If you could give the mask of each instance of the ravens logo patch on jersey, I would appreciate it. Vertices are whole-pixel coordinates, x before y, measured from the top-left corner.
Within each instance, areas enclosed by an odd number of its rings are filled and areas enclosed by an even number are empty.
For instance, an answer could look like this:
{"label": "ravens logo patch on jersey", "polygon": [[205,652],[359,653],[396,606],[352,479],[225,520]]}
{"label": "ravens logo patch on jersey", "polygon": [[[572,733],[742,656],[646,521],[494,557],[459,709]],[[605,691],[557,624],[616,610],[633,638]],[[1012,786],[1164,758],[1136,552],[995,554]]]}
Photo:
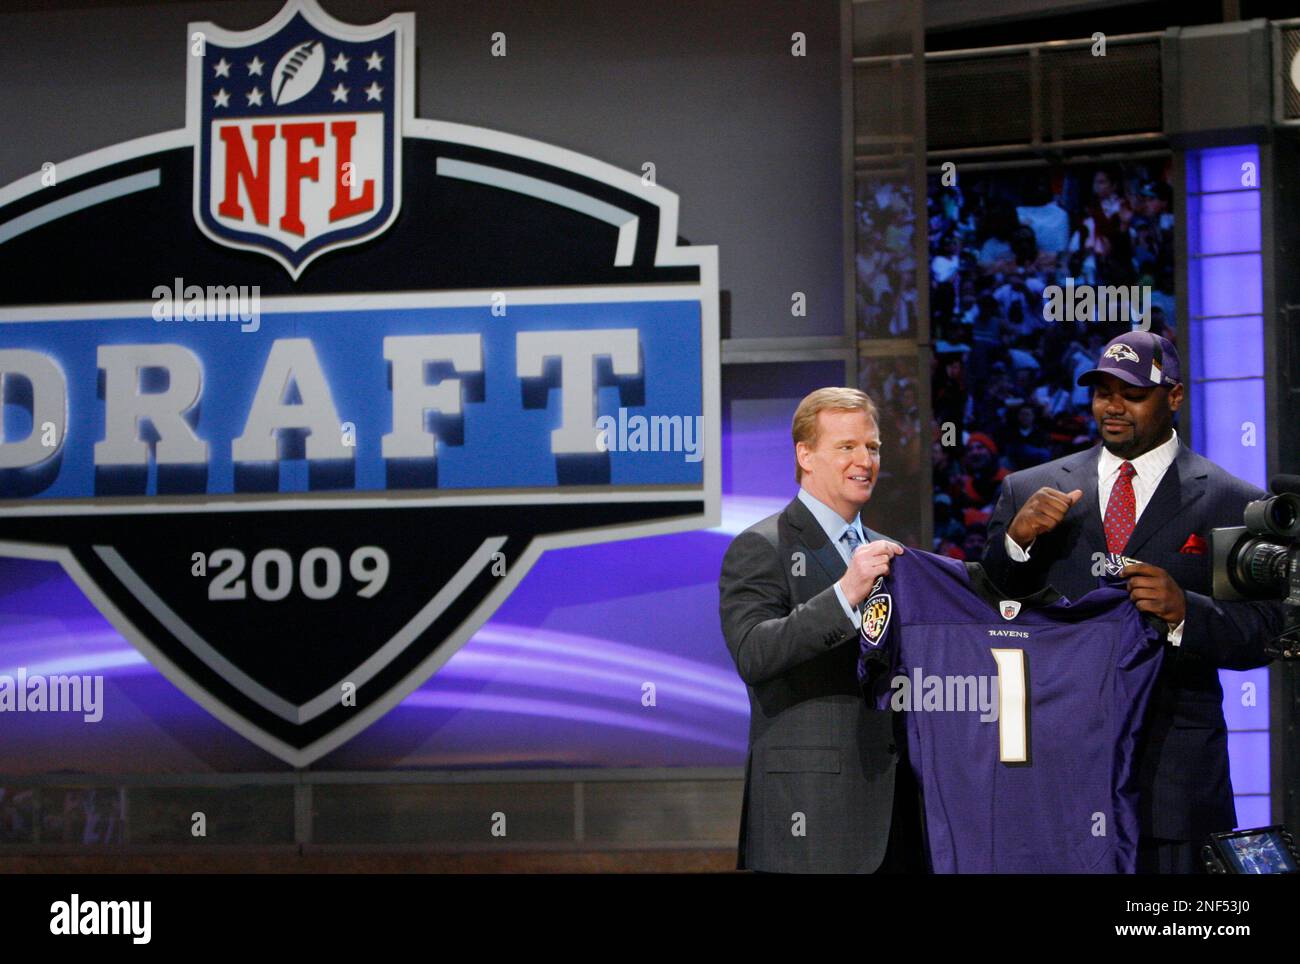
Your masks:
{"label": "ravens logo patch on jersey", "polygon": [[889,593],[878,593],[868,599],[864,606],[861,625],[861,634],[866,643],[873,647],[879,645],[885,634],[892,611],[892,599]]}
{"label": "ravens logo patch on jersey", "polygon": [[1122,570],[1128,565],[1132,564],[1136,565],[1141,563],[1139,560],[1116,553],[1108,553],[1106,556],[1104,566],[1106,576],[1114,578],[1118,578]]}

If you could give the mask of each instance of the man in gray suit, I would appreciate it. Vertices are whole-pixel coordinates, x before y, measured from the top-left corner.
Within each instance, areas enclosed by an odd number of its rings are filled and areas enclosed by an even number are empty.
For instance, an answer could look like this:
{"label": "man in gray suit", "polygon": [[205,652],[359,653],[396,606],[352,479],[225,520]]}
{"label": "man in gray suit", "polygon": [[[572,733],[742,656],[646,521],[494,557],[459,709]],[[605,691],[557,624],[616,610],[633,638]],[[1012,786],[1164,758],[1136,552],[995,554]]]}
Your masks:
{"label": "man in gray suit", "polygon": [[1109,342],[1096,368],[1079,376],[1079,384],[1092,386],[1092,412],[1101,434],[1101,446],[1006,476],[990,525],[983,566],[1002,591],[1017,597],[1047,585],[1075,600],[1097,586],[1098,564],[1111,552],[1142,561],[1121,570],[1136,608],[1170,626],[1163,664],[1150,700],[1136,761],[1140,825],[1138,872],[1191,873],[1202,869],[1198,850],[1208,833],[1233,829],[1236,818],[1228,766],[1227,736],[1218,668],[1245,670],[1267,664],[1263,645],[1282,631],[1280,602],[1221,602],[1211,598],[1212,567],[1208,543],[1211,528],[1241,525],[1245,506],[1265,493],[1185,447],[1174,430],[1174,416],[1185,399],[1178,354],[1167,338],[1136,330]]}
{"label": "man in gray suit", "polygon": [[857,687],[858,606],[901,548],[861,524],[858,512],[869,499],[879,473],[880,445],[875,405],[866,394],[850,388],[826,388],[812,392],[799,405],[792,424],[799,494],[783,511],[760,521],[736,537],[725,555],[719,585],[723,634],[750,698],[751,718],[738,867],[770,872],[868,872],[923,870],[916,790],[906,764],[898,763],[906,741],[895,734],[895,713],[869,709]]}

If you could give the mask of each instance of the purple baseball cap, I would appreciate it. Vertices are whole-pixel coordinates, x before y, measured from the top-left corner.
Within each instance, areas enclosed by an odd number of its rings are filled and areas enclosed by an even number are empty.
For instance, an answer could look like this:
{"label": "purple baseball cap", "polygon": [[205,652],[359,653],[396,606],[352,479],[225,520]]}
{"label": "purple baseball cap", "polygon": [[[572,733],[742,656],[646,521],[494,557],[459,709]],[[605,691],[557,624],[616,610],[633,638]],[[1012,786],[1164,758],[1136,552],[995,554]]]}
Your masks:
{"label": "purple baseball cap", "polygon": [[1096,367],[1081,374],[1076,383],[1082,386],[1095,383],[1100,375],[1112,375],[1129,384],[1140,387],[1172,386],[1181,382],[1180,361],[1176,348],[1168,339],[1148,331],[1133,331],[1116,337],[1108,342]]}

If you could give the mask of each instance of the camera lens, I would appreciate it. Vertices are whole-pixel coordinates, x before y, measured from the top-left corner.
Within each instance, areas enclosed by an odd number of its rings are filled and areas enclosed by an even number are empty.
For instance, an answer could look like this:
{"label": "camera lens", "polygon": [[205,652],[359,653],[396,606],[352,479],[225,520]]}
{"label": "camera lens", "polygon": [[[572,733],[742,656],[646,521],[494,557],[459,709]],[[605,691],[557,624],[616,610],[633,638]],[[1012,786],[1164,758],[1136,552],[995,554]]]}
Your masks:
{"label": "camera lens", "polygon": [[1254,538],[1246,541],[1239,547],[1234,560],[1234,583],[1249,595],[1267,595],[1285,589],[1287,582],[1287,566],[1288,552],[1285,546]]}
{"label": "camera lens", "polygon": [[1297,517],[1296,508],[1288,501],[1277,499],[1272,501],[1268,511],[1270,524],[1276,532],[1284,532],[1291,528],[1296,523]]}
{"label": "camera lens", "polygon": [[1272,536],[1290,540],[1300,539],[1300,495],[1292,493],[1285,493],[1248,503],[1244,513],[1244,522],[1252,534],[1262,536]]}

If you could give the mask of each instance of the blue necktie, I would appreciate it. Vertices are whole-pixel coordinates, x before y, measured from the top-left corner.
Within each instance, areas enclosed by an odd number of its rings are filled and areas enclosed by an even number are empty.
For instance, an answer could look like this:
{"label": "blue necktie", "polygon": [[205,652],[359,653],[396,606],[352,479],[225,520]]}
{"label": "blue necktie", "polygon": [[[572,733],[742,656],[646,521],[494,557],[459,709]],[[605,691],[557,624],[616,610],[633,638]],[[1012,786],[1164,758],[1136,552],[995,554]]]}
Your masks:
{"label": "blue necktie", "polygon": [[849,558],[851,558],[856,548],[862,544],[861,540],[858,535],[857,531],[853,526],[849,526],[841,537],[840,541],[847,545]]}
{"label": "blue necktie", "polygon": [[[856,548],[862,544],[856,529],[852,526],[849,526],[841,537],[840,541],[846,545],[848,549],[848,555],[850,560]],[[853,607],[855,613],[860,612],[860,606]]]}

